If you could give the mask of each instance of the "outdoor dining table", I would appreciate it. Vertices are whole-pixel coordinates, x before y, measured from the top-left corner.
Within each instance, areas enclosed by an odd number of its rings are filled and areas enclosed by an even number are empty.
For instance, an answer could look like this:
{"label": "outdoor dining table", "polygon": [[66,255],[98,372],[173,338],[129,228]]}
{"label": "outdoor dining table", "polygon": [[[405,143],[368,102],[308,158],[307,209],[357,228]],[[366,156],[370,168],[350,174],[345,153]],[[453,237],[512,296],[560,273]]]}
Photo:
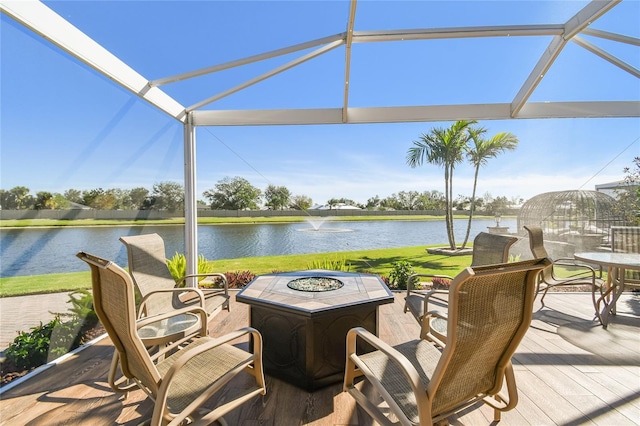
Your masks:
{"label": "outdoor dining table", "polygon": [[[624,290],[625,285],[630,285],[625,282],[625,273],[627,269],[636,270],[640,271],[640,254],[636,253],[593,252],[574,253],[575,259],[584,262],[601,266],[607,268],[609,276],[608,283],[608,287],[604,289],[599,297],[595,302],[596,314],[604,328],[607,328],[609,321],[609,317],[616,314],[616,305],[617,301]],[[600,309],[601,303],[603,307]]]}

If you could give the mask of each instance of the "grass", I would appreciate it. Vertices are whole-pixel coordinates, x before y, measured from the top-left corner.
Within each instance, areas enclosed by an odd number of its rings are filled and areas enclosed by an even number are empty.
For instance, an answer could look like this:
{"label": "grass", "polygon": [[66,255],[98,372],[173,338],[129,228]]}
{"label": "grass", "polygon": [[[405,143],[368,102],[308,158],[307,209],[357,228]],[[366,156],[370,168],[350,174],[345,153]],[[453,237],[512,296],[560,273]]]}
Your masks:
{"label": "grass", "polygon": [[[310,269],[315,261],[343,259],[351,266],[350,272],[365,272],[388,276],[392,268],[393,262],[404,260],[410,262],[416,273],[435,273],[449,275],[455,275],[471,263],[471,255],[459,256],[430,255],[426,251],[427,246],[410,247],[342,252],[274,256],[248,257],[233,259],[222,259],[212,261],[215,270],[223,272],[242,271],[249,271],[257,275],[268,273]],[[0,297],[6,297],[24,295],[71,291],[83,288],[91,288],[90,272],[81,272],[0,278]]]}

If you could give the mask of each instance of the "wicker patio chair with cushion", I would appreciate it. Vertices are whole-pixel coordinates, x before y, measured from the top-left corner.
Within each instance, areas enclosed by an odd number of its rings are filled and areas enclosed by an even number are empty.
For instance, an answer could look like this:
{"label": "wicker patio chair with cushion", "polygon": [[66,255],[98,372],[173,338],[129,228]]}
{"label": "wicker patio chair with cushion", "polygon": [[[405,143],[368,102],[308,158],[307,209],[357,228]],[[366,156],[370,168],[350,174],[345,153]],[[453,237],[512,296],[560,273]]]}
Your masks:
{"label": "wicker patio chair with cushion", "polygon": [[[518,239],[514,237],[481,232],[474,238],[471,267],[486,265],[507,263],[509,258],[509,249]],[[438,289],[434,289],[428,292],[420,291],[415,289],[419,283],[419,278],[429,277],[432,278],[441,278],[449,281],[454,278],[446,275],[422,274],[411,274],[407,281],[407,293],[405,299],[405,303],[404,312],[409,311],[419,323],[422,323],[422,319],[425,313],[431,309],[427,308],[432,297],[440,301],[441,306],[446,305],[446,298],[447,290]],[[446,330],[446,323],[441,324]]]}
{"label": "wicker patio chair with cushion", "polygon": [[[168,346],[163,350],[167,357],[154,363],[137,332],[140,321],[136,321],[136,310],[133,283],[129,274],[114,263],[80,251],[77,256],[88,264],[91,268],[94,305],[95,311],[119,354],[123,374],[145,392],[155,403],[150,425],[179,425],[186,419],[199,421],[193,424],[210,424],[255,396],[266,393],[262,362],[262,338],[257,330],[247,327],[218,338],[206,337],[206,325],[202,327],[202,336],[185,345],[177,342]],[[208,411],[201,408],[213,395],[222,390],[231,379],[240,374],[249,374],[252,379],[245,390],[233,399],[222,398],[223,403]],[[244,336],[251,336],[254,352],[248,352],[228,343]],[[206,314],[202,308],[187,308],[199,310],[204,324],[206,324]],[[156,320],[162,315],[142,320],[148,322]]]}
{"label": "wicker patio chair with cushion", "polygon": [[[444,420],[453,414],[482,401],[494,408],[494,418],[498,422],[502,411],[512,410],[517,403],[517,391],[511,358],[530,325],[538,273],[549,263],[545,259],[465,269],[453,280],[449,293],[447,339],[439,345],[430,340],[418,339],[392,347],[361,327],[352,329],[347,333],[347,356],[344,389],[352,395],[358,404],[382,425],[427,425]],[[356,353],[359,340],[366,341],[377,350],[366,353]],[[501,391],[506,380],[506,393]],[[380,405],[380,396],[386,404]],[[359,383],[361,377],[366,383]]]}
{"label": "wicker patio chair with cushion", "polygon": [[[603,283],[601,270],[597,271],[591,266],[583,263],[578,262],[572,258],[560,258],[558,259],[553,259],[551,264],[543,270],[539,277],[539,281],[537,289],[537,293],[543,292],[540,302],[544,306],[544,297],[551,288],[566,286],[580,286],[589,285],[591,289],[594,306],[597,310],[597,300],[596,293],[602,290]],[[540,227],[524,226],[529,235],[529,242],[532,255],[535,259],[550,258],[544,246],[543,230]],[[558,275],[555,269],[556,266],[566,269],[567,276],[562,276]]]}
{"label": "wicker patio chair with cushion", "polygon": [[156,315],[165,313],[171,310],[197,305],[203,307],[210,318],[225,309],[229,309],[228,283],[224,274],[218,273],[188,275],[182,278],[181,283],[190,277],[214,277],[222,282],[222,288],[212,289],[205,289],[189,287],[178,287],[167,266],[164,242],[161,236],[155,233],[132,236],[124,236],[119,239],[127,247],[129,272],[142,299],[138,313],[138,317]]}

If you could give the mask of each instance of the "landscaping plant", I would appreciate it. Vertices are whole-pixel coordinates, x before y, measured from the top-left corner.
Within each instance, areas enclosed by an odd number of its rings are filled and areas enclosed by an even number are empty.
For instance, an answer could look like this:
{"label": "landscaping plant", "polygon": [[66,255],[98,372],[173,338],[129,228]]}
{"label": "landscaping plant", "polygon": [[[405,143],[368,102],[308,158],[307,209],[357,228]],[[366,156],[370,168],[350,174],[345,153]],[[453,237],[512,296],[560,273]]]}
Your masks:
{"label": "landscaping plant", "polygon": [[225,272],[224,274],[227,280],[228,288],[242,288],[254,279],[256,275],[249,271],[237,271],[235,272]]}
{"label": "landscaping plant", "polygon": [[[186,285],[184,281],[180,282],[180,281],[186,274],[186,257],[184,254],[176,252],[172,258],[167,260],[167,265],[174,280],[182,286]],[[212,264],[205,259],[204,255],[199,255],[197,264],[198,274],[206,274],[214,272]],[[202,281],[205,277],[198,277],[198,282]]]}
{"label": "landscaping plant", "polygon": [[315,260],[310,264],[307,265],[307,269],[321,269],[337,271],[350,272],[351,266],[344,257],[340,259],[323,259],[319,261]]}
{"label": "landscaping plant", "polygon": [[410,262],[406,261],[397,261],[392,263],[392,269],[389,275],[390,285],[395,288],[403,290],[407,289],[408,279],[411,274],[415,273],[413,268]]}
{"label": "landscaping plant", "polygon": [[[31,328],[29,332],[20,332],[5,352],[6,359],[2,366],[2,383],[6,383],[5,377],[18,372],[30,370],[57,358],[80,346],[101,330],[95,330],[98,325],[98,318],[93,307],[93,299],[91,293],[86,290],[78,290],[69,294],[69,302],[71,306],[69,313],[56,313],[54,319],[44,324]],[[63,321],[63,317],[68,319]]]}
{"label": "landscaping plant", "polygon": [[451,280],[449,279],[444,278],[440,277],[433,277],[432,280],[432,288],[435,289],[443,289],[447,290],[450,288]]}
{"label": "landscaping plant", "polygon": [[63,322],[58,314],[54,319],[45,324],[41,324],[32,328],[30,332],[20,332],[7,349],[5,353],[7,361],[13,363],[16,368],[28,370],[39,366],[66,353],[79,345],[80,337],[77,332],[80,327],[80,320],[77,318]]}

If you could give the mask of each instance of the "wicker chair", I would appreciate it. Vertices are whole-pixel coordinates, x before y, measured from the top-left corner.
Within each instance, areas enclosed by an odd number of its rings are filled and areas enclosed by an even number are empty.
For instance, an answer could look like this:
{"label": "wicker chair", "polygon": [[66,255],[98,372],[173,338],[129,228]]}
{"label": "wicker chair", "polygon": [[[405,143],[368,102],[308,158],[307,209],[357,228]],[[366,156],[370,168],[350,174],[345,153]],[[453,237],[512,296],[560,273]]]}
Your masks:
{"label": "wicker chair", "polygon": [[[449,292],[448,327],[445,341],[436,345],[436,339],[419,339],[392,347],[362,328],[351,329],[347,335],[347,356],[344,389],[352,395],[358,404],[380,424],[427,425],[441,421],[453,414],[482,401],[493,407],[495,420],[499,421],[501,412],[513,409],[517,403],[517,392],[511,358],[530,324],[538,274],[548,263],[546,259],[464,269],[453,281]],[[367,353],[356,353],[359,340],[367,342],[377,350]],[[395,424],[384,412],[393,413],[397,420]],[[507,393],[500,392],[506,378]],[[379,396],[387,403],[380,409]],[[366,383],[355,385],[359,378],[363,378]]]}
{"label": "wicker chair", "polygon": [[188,287],[177,288],[176,283],[167,266],[166,260],[164,240],[156,233],[133,236],[120,237],[120,241],[127,247],[129,272],[142,299],[138,313],[138,317],[162,314],[173,310],[195,305],[203,307],[210,318],[225,309],[229,309],[228,285],[224,274],[217,273],[188,275],[182,278],[182,282],[191,277],[214,277],[222,281],[222,289],[204,289]]}
{"label": "wicker chair", "polygon": [[[604,283],[602,279],[602,270],[596,271],[592,266],[578,262],[572,258],[561,258],[552,260],[552,264],[545,268],[540,275],[536,294],[543,292],[540,302],[544,307],[544,299],[549,289],[556,287],[589,285],[592,290],[592,295],[594,306],[597,312],[597,299],[596,292],[601,291]],[[543,232],[540,227],[523,226],[529,235],[529,242],[531,251],[534,258],[538,259],[545,258],[549,258],[548,254],[544,246]],[[569,271],[570,275],[565,277],[558,276],[554,268],[556,266],[563,267]]]}
{"label": "wicker chair", "polygon": [[[611,236],[611,244],[613,252],[624,253],[640,253],[640,226],[613,226],[610,228]],[[625,284],[634,287],[640,286],[640,272],[636,271],[626,271],[625,278]]]}
{"label": "wicker chair", "polygon": [[[471,267],[486,265],[507,263],[509,256],[509,249],[518,239],[514,237],[481,232],[474,238]],[[424,291],[415,290],[416,285],[421,277],[441,278],[452,281],[453,277],[445,275],[423,274],[413,274],[408,277],[407,284],[407,293],[405,299],[404,313],[409,311],[419,323],[422,323],[422,319],[424,315],[429,309],[428,305],[432,298],[440,301],[442,306],[446,304],[446,297],[447,291],[435,289],[425,293]],[[440,327],[442,332],[446,331],[446,324],[441,322]]]}
{"label": "wicker chair", "polygon": [[[137,332],[137,328],[142,324],[176,314],[174,312],[137,321],[133,285],[130,275],[114,263],[80,251],[77,256],[89,265],[92,273],[94,308],[119,354],[123,373],[148,395],[155,403],[150,425],[179,425],[186,419],[202,422],[197,424],[209,424],[217,420],[222,420],[222,416],[257,395],[266,393],[262,364],[262,340],[259,331],[248,327],[215,339],[206,336],[206,314],[202,308],[186,308],[181,311],[198,310],[201,316],[201,336],[184,346],[185,342],[175,342],[161,351],[161,355],[168,355],[154,363]],[[211,410],[204,410],[200,407],[225,386],[232,378],[241,373],[251,375],[255,384],[248,385],[248,389],[233,399],[223,398],[224,403]],[[228,343],[247,335],[251,336],[253,343],[253,352],[248,352]]]}

